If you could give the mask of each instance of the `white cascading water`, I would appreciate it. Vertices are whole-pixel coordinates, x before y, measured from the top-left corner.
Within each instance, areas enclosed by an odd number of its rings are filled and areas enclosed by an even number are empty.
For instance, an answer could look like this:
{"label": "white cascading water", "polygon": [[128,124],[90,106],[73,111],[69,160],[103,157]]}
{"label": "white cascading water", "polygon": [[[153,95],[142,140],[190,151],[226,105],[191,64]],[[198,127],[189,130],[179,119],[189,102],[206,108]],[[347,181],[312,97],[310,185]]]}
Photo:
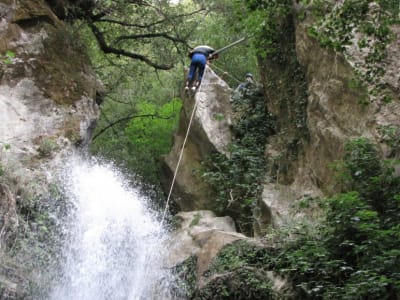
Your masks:
{"label": "white cascading water", "polygon": [[166,235],[154,212],[149,209],[145,202],[149,201],[136,190],[128,186],[121,175],[112,166],[79,160],[75,160],[69,167],[65,180],[67,193],[72,203],[72,211],[69,224],[66,229],[66,241],[62,274],[55,285],[50,297],[51,300],[124,300],[177,299],[172,295],[171,288],[172,276],[169,270],[163,269],[163,259],[166,255],[163,245]]}

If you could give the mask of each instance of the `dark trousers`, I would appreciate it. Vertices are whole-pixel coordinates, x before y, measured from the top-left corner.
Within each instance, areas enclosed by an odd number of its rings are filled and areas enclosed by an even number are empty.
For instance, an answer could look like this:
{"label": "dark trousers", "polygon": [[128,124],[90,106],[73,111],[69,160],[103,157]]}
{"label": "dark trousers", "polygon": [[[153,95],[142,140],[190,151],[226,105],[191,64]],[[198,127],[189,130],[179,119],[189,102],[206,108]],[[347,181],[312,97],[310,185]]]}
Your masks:
{"label": "dark trousers", "polygon": [[201,82],[204,72],[207,60],[205,55],[200,53],[195,53],[192,57],[192,58],[189,71],[188,78],[187,78],[190,83],[195,79],[196,72],[198,72],[198,76],[197,78],[199,82]]}

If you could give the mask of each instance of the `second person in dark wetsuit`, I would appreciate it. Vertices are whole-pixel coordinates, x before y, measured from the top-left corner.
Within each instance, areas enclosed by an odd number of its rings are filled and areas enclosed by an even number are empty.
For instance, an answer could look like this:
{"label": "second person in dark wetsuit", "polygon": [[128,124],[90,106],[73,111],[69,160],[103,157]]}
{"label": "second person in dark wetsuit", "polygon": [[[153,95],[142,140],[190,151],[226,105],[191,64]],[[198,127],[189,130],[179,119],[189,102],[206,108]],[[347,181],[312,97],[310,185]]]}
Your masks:
{"label": "second person in dark wetsuit", "polygon": [[193,82],[196,76],[197,71],[197,80],[195,84],[193,84],[192,89],[195,91],[200,84],[203,77],[204,72],[206,64],[208,59],[213,59],[217,58],[218,54],[212,54],[216,51],[214,49],[205,45],[195,47],[189,54],[190,59],[191,57],[191,62],[186,84],[185,86],[185,90],[189,90],[189,87]]}

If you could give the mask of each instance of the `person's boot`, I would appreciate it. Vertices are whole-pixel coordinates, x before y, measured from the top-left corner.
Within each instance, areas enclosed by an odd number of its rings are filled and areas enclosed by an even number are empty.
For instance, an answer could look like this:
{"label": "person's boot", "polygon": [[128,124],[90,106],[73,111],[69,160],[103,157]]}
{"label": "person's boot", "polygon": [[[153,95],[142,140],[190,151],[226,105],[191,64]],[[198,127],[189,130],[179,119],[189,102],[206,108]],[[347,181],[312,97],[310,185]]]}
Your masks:
{"label": "person's boot", "polygon": [[200,84],[199,80],[198,82],[197,80],[196,82],[192,87],[192,92],[195,92],[199,86]]}

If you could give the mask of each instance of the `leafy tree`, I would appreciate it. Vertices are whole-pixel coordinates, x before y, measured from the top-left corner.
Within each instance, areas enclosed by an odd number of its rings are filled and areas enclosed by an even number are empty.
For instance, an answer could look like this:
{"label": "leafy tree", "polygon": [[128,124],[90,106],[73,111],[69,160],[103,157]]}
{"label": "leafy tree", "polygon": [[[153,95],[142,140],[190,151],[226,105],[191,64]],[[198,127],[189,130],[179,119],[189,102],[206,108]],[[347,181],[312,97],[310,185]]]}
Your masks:
{"label": "leafy tree", "polygon": [[[162,120],[171,124],[164,127],[172,130],[159,136],[163,141],[157,141],[154,134],[147,130],[143,132],[140,127],[146,123],[146,128],[150,128],[149,123],[162,121],[152,116],[139,118],[146,108],[159,112],[162,106],[179,95],[185,74],[181,69],[189,63],[187,55],[188,46],[193,47],[199,44],[209,44],[216,48],[225,46],[243,35],[230,29],[232,8],[228,0],[220,4],[218,9],[214,9],[215,4],[185,2],[178,5],[168,6],[166,1],[152,1],[146,4],[134,2],[131,8],[122,9],[124,1],[111,5],[101,1],[91,13],[85,10],[77,15],[84,16],[89,25],[80,27],[85,33],[96,70],[105,86],[107,93],[101,108],[102,113],[92,146],[92,153],[111,159],[119,165],[136,172],[144,179],[156,184],[157,179],[155,166],[161,147],[153,147],[158,144],[168,145],[172,138],[174,119]],[[235,86],[247,71],[256,71],[255,56],[249,45],[242,44],[225,52],[218,61],[218,67],[210,66],[221,75],[226,70],[234,79],[229,82]],[[165,71],[161,70],[154,72],[154,65],[133,63],[132,56],[116,55],[118,51],[103,53],[104,47],[98,43],[100,37],[95,30],[100,30],[107,43],[112,42],[114,46],[120,46],[124,49],[133,49],[156,59],[152,61],[178,63],[177,67]],[[161,28],[170,35],[174,34],[180,38],[185,37],[185,41],[181,43],[161,36],[135,39],[139,34],[152,31],[160,32]],[[146,156],[138,154],[139,149],[146,149]],[[152,24],[151,20],[155,24],[146,28],[143,24]],[[142,24],[141,26],[127,26],[131,24]],[[108,14],[99,15],[102,10]],[[151,167],[144,167],[146,161]],[[147,137],[142,134],[152,134]],[[168,18],[170,23],[166,24]]]}
{"label": "leafy tree", "polygon": [[71,6],[68,11],[61,16],[71,20],[83,20],[90,29],[101,50],[107,54],[114,54],[117,58],[122,56],[141,61],[156,69],[170,70],[178,60],[176,55],[188,48],[187,40],[196,26],[196,15],[204,10],[201,6],[190,11],[191,6],[180,4],[173,5],[167,0],[151,0],[147,1],[139,0],[130,1],[126,0],[113,1],[105,0],[97,1],[83,1]]}
{"label": "leafy tree", "polygon": [[[184,79],[181,62],[185,60],[188,46],[186,40],[197,23],[198,16],[203,10],[202,8],[183,4],[171,5],[166,1],[98,1],[91,11],[86,8],[72,12],[84,21],[75,23],[86,39],[96,72],[105,86],[106,94],[101,108],[102,112],[91,147],[92,153],[113,161],[118,165],[131,172],[135,172],[144,182],[157,183],[157,163],[159,154],[167,154],[168,150],[159,145],[170,145],[176,122],[175,116],[165,117],[165,109],[171,104],[175,109],[179,108],[177,96]],[[146,124],[146,129],[152,128],[152,123],[162,129],[163,134],[156,136],[162,130],[149,131],[143,132],[141,125]],[[142,134],[150,134],[147,138]],[[174,64],[181,66],[173,68]],[[161,121],[164,125],[160,126]]]}
{"label": "leafy tree", "polygon": [[200,21],[191,40],[191,45],[200,44],[208,44],[217,50],[236,41],[244,37],[245,41],[221,53],[218,59],[211,63],[210,67],[232,87],[236,87],[238,83],[244,81],[244,75],[249,72],[254,74],[255,78],[259,78],[256,54],[256,49],[253,44],[253,32],[248,30],[242,26],[241,20],[238,16],[237,11],[241,9],[238,5],[238,1],[223,0],[219,1],[195,1],[200,2],[204,5],[207,12]]}
{"label": "leafy tree", "polygon": [[328,200],[326,220],[319,228],[319,233],[316,237],[305,236],[287,245],[284,257],[279,260],[275,268],[289,275],[298,289],[298,293],[312,299],[397,299],[400,294],[399,242],[400,190],[399,177],[394,175],[392,168],[380,163],[375,147],[370,141],[364,138],[360,138],[348,142],[345,149],[344,164],[351,175],[350,179],[354,184],[354,191],[338,194]]}
{"label": "leafy tree", "polygon": [[158,164],[160,155],[168,153],[172,140],[172,135],[177,125],[178,115],[181,106],[180,99],[175,97],[175,78],[168,74],[161,74],[160,82],[153,72],[143,72],[144,80],[136,81],[132,78],[128,78],[126,83],[121,82],[119,88],[108,96],[107,100],[102,106],[102,115],[91,146],[92,153],[112,161],[129,172],[134,172],[143,183],[158,184]]}
{"label": "leafy tree", "polygon": [[157,161],[161,155],[167,154],[171,147],[172,143],[171,133],[176,129],[181,103],[178,99],[173,99],[172,101],[158,107],[155,104],[147,102],[141,102],[138,106],[138,113],[137,117],[131,120],[125,129],[126,136],[127,136],[134,146],[134,150],[136,157],[141,162],[137,170],[142,174],[147,174],[147,178],[150,178],[159,172],[157,172],[158,166]]}

